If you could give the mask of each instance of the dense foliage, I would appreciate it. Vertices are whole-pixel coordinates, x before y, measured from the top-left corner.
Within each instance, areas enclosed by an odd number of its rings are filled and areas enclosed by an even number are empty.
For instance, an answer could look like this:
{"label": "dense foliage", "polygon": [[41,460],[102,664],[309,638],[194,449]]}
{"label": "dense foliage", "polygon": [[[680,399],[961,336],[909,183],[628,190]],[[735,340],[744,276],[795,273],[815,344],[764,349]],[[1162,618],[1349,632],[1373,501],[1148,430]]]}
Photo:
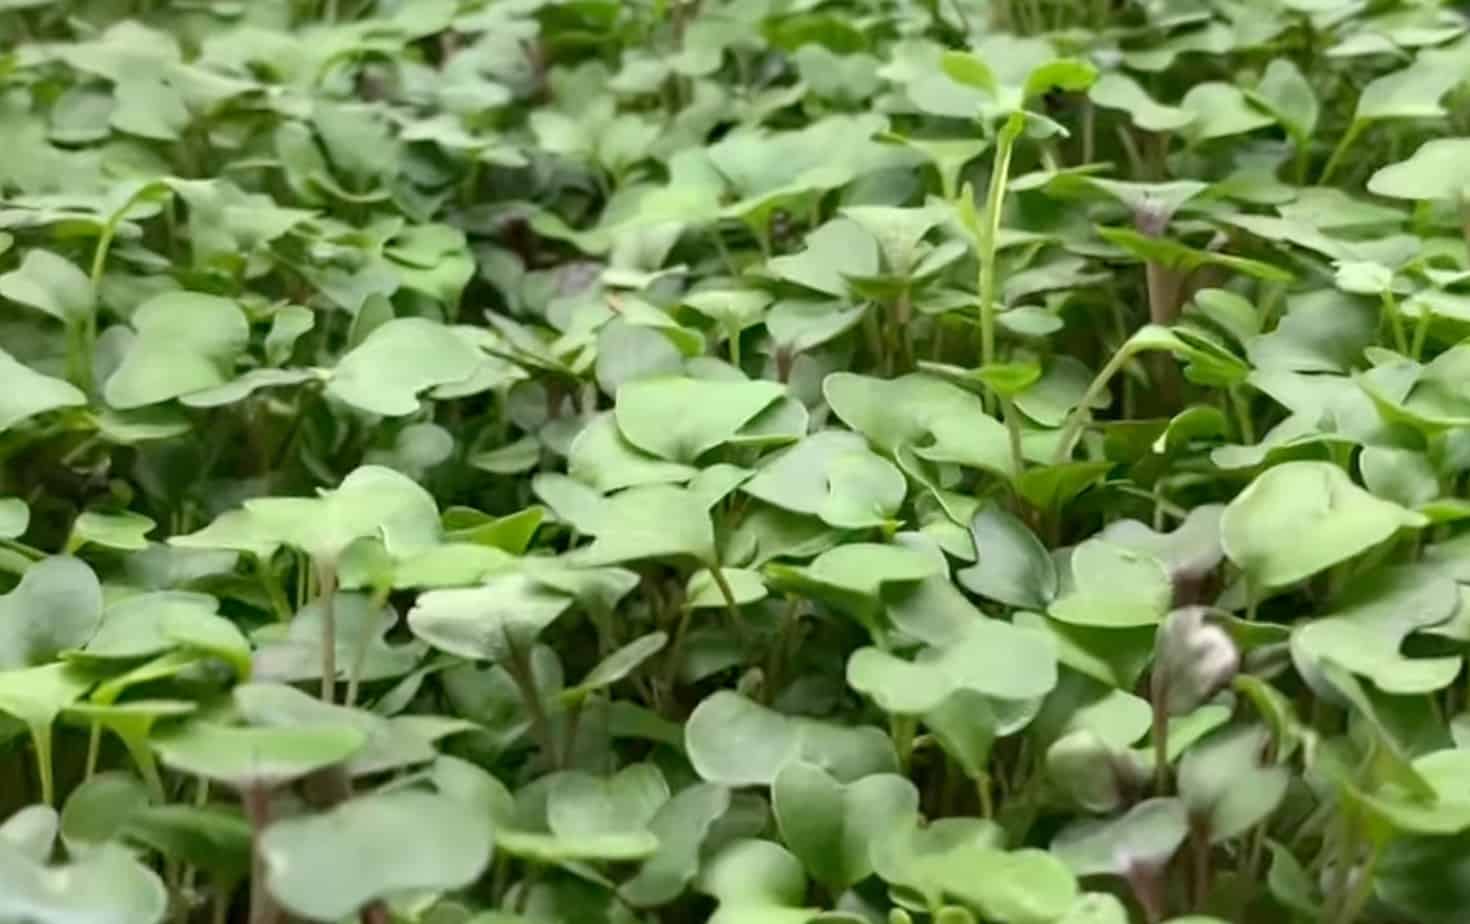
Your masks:
{"label": "dense foliage", "polygon": [[0,890],[3,924],[110,924],[361,919],[366,924],[1122,924],[1133,922],[1464,922],[1470,902],[1470,605],[1470,136],[1470,37],[1463,14],[1431,0],[0,0]]}

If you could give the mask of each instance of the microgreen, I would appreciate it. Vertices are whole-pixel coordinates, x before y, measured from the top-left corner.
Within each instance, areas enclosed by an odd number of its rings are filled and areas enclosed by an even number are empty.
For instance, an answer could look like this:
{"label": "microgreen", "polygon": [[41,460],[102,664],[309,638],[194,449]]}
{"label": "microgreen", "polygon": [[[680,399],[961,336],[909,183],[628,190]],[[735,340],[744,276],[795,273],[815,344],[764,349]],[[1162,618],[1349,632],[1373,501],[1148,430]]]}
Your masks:
{"label": "microgreen", "polygon": [[1470,16],[1442,0],[0,0],[0,922],[486,924],[1381,924],[1458,922],[1470,896],[1470,537]]}

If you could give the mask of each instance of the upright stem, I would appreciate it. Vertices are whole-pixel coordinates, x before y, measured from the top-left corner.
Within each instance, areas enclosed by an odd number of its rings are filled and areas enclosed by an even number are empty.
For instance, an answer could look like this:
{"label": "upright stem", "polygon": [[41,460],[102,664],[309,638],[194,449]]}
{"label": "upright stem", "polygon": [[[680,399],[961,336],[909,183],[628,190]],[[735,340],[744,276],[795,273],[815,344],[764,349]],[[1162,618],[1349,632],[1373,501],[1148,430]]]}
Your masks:
{"label": "upright stem", "polygon": [[32,726],[31,733],[42,794],[42,802],[48,806],[55,806],[55,792],[52,749],[52,736],[50,724],[42,726]]}
{"label": "upright stem", "polygon": [[505,661],[505,667],[516,685],[524,701],[533,734],[544,751],[548,765],[555,769],[560,769],[561,761],[549,720],[536,684],[530,659],[525,651],[514,645],[510,645],[511,656]]}
{"label": "upright stem", "polygon": [[323,702],[331,703],[334,699],[337,674],[336,657],[335,600],[337,581],[335,562],[318,561],[316,565],[322,602],[323,622],[321,635],[322,649],[321,686],[320,697]]}
{"label": "upright stem", "polygon": [[1075,441],[1083,428],[1090,413],[1090,405],[1103,391],[1111,379],[1134,353],[1125,346],[1116,352],[1089,385],[1080,403],[1073,409],[1064,422],[1060,431],[1054,458],[1054,463],[1061,463],[1069,458]]}
{"label": "upright stem", "polygon": [[1000,220],[1014,144],[1024,127],[1024,116],[1014,112],[1000,130],[988,191],[980,241],[980,263],[978,283],[980,303],[981,341],[981,363],[988,366],[995,360],[995,308],[996,268],[995,264]]}
{"label": "upright stem", "polygon": [[714,565],[709,569],[713,579],[726,603],[729,615],[737,629],[741,624],[738,607],[733,592],[719,565]]}
{"label": "upright stem", "polygon": [[248,784],[241,792],[243,807],[251,829],[252,870],[251,874],[249,924],[280,924],[281,912],[266,885],[266,872],[264,858],[261,848],[261,839],[271,820],[270,791],[263,783]]}
{"label": "upright stem", "polygon": [[1365,128],[1367,124],[1355,119],[1344,134],[1328,160],[1318,181],[1318,186],[1325,186],[1331,179],[1342,158]]}
{"label": "upright stem", "polygon": [[1168,732],[1168,715],[1163,706],[1163,689],[1156,683],[1153,697],[1155,701],[1152,705],[1152,734],[1155,763],[1155,796],[1167,796],[1169,787]]}

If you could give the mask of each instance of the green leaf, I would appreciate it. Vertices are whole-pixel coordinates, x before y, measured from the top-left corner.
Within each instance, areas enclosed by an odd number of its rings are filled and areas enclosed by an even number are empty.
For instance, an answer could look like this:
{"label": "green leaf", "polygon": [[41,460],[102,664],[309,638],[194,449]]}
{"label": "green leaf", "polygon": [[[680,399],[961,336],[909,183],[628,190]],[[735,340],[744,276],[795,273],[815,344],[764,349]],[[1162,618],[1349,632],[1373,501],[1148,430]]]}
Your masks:
{"label": "green leaf", "polygon": [[1048,609],[1048,615],[1062,622],[1076,625],[1121,628],[1155,624],[1162,620],[1171,607],[1174,593],[1172,581],[1161,563],[1151,556],[1099,539],[1094,539],[1077,546],[1071,557],[1072,590],[1054,601]]}
{"label": "green leaf", "polygon": [[1320,104],[1311,83],[1290,58],[1274,58],[1266,69],[1255,89],[1249,93],[1251,101],[1263,108],[1281,123],[1298,148],[1303,148],[1309,143],[1316,129],[1320,113]]}
{"label": "green leaf", "polygon": [[977,511],[969,526],[977,553],[976,565],[957,571],[956,578],[965,588],[977,594],[1011,606],[1040,609],[1046,607],[1056,596],[1059,584],[1055,563],[1042,544],[1024,524],[996,504],[986,504]]}
{"label": "green leaf", "polygon": [[72,557],[50,557],[32,565],[11,592],[0,598],[0,671],[39,666],[54,660],[64,651],[82,647],[91,639],[102,618],[102,592],[96,576],[88,566]]}
{"label": "green leaf", "polygon": [[72,533],[68,540],[68,550],[73,552],[89,544],[122,551],[138,551],[147,548],[149,544],[146,535],[156,527],[155,522],[146,516],[128,511],[109,513],[88,510],[78,516],[72,527]]}
{"label": "green leaf", "polygon": [[1235,498],[1226,509],[1221,524],[1223,546],[1228,557],[1244,571],[1258,593],[1294,584],[1391,538],[1401,528],[1420,528],[1428,522],[1423,516],[1377,498],[1353,484],[1341,469],[1324,462],[1289,462],[1268,469]]}
{"label": "green leaf", "polygon": [[400,473],[380,466],[364,465],[349,473],[336,490],[322,490],[318,498],[266,497],[245,501],[243,511],[226,513],[205,529],[169,541],[185,547],[236,549],[267,557],[275,545],[288,545],[308,553],[318,561],[333,562],[356,539],[375,536],[381,538],[391,555],[405,556],[423,550],[438,540],[441,531],[436,501],[422,486]]}
{"label": "green leaf", "polygon": [[26,502],[19,498],[9,497],[0,499],[0,539],[16,539],[25,534],[30,525],[30,509]]}
{"label": "green leaf", "polygon": [[836,895],[870,875],[873,869],[870,853],[875,842],[889,833],[893,827],[918,816],[918,790],[905,778],[890,774],[871,775],[844,786],[819,767],[796,761],[783,767],[772,782],[772,810],[786,846],[801,860],[810,876]]}
{"label": "green leaf", "polygon": [[[104,772],[82,782],[69,795],[60,817],[60,833],[70,855],[80,857],[95,851],[119,837],[130,820],[148,805],[149,795],[144,783],[134,776],[121,772]],[[48,840],[44,856],[49,856],[52,845]]]}
{"label": "green leaf", "polygon": [[986,919],[1027,924],[1055,921],[1068,911],[1079,894],[1076,879],[1058,859],[1045,851],[1029,848],[1009,852],[987,847],[963,847],[947,853],[936,862],[938,880],[943,890],[977,909]]}
{"label": "green leaf", "polygon": [[432,388],[466,381],[477,371],[484,356],[464,338],[447,326],[422,318],[397,318],[389,321],[376,329],[361,343],[341,357],[327,385],[328,394],[364,412],[392,417],[412,414],[420,408],[420,393]]}
{"label": "green leaf", "polygon": [[698,783],[676,793],[648,820],[647,828],[659,841],[658,851],[644,862],[635,876],[620,886],[619,893],[623,899],[638,907],[658,906],[674,900],[695,877],[700,868],[700,850],[718,820],[730,807],[731,796],[728,788],[708,783]]}
{"label": "green leaf", "polygon": [[799,760],[819,766],[841,782],[851,781],[876,773],[891,772],[896,769],[896,757],[886,735],[874,727],[843,725],[784,715],[761,706],[733,691],[721,690],[702,701],[685,724],[685,743],[691,764],[703,780],[728,786],[769,785],[786,764]]}
{"label": "green leaf", "polygon": [[632,445],[653,455],[673,462],[692,464],[702,455],[732,439],[744,426],[786,392],[779,383],[760,381],[750,382],[679,378],[659,378],[626,383],[618,391],[615,413],[619,430]]}
{"label": "green leaf", "polygon": [[598,507],[595,521],[582,524],[584,530],[596,537],[593,543],[575,554],[576,563],[592,566],[613,564],[659,557],[687,557],[707,566],[717,565],[714,531],[707,505],[694,491],[666,486],[634,487],[619,493]]}
{"label": "green leaf", "polygon": [[1424,143],[1404,161],[1382,167],[1376,171],[1368,181],[1369,191],[1381,196],[1418,200],[1443,200],[1458,202],[1470,194],[1470,167],[1465,163],[1470,151],[1470,139],[1436,139]]}
{"label": "green leaf", "polygon": [[95,311],[95,298],[90,281],[85,273],[69,261],[49,251],[37,248],[27,251],[19,268],[0,276],[0,297],[39,310],[70,326],[81,324]]}
{"label": "green leaf", "polygon": [[847,684],[873,699],[885,712],[916,715],[931,711],[958,690],[969,690],[1001,699],[1024,700],[1042,697],[1055,686],[1057,679],[1055,654],[1047,636],[997,620],[979,620],[972,623],[952,645],[924,651],[916,661],[908,661],[874,647],[859,648],[847,661]]}
{"label": "green leaf", "polygon": [[1134,865],[1160,869],[1172,856],[1188,833],[1188,812],[1181,800],[1170,798],[1152,798],[1136,804],[1125,815],[1113,819],[1080,821],[1068,826],[1052,841],[1051,852],[1079,876],[1108,874],[1125,876]]}
{"label": "green leaf", "polygon": [[1121,73],[1111,72],[1102,75],[1089,90],[1089,97],[1096,105],[1125,112],[1135,125],[1147,131],[1156,132],[1170,132],[1182,129],[1196,118],[1195,113],[1184,109],[1161,104],[1152,98],[1136,81]]}
{"label": "green leaf", "polygon": [[770,271],[779,278],[803,287],[839,298],[845,298],[849,291],[849,280],[855,277],[872,277],[880,271],[880,254],[879,243],[875,236],[860,223],[849,218],[837,218],[819,227],[806,237],[804,250],[796,254],[774,258],[769,263]]}
{"label": "green leaf", "polygon": [[1246,727],[1226,731],[1207,738],[1186,752],[1179,766],[1179,787],[1181,795],[1192,816],[1204,825],[1211,842],[1217,843],[1239,836],[1265,820],[1283,800],[1290,780],[1290,772],[1283,766],[1263,766],[1262,761],[1269,736],[1263,727]]}
{"label": "green leaf", "polygon": [[72,863],[49,868],[21,855],[11,847],[0,844],[0,918],[43,924],[74,924],[78,921],[91,921],[100,924],[155,924],[162,919],[167,909],[168,893],[158,876],[134,859],[126,849],[110,844]]}
{"label": "green leaf", "polygon": [[248,322],[236,301],[195,292],[167,292],[149,299],[134,310],[130,320],[136,335],[116,370],[107,380],[102,394],[114,408],[129,409],[155,404],[223,385],[233,379],[234,363],[247,346],[249,334]]}
{"label": "green leaf", "polygon": [[431,591],[421,595],[407,617],[409,627],[417,637],[438,649],[471,660],[504,661],[530,649],[541,632],[569,608],[573,601],[570,597],[550,589],[525,574],[511,573],[494,576],[480,587]]}
{"label": "green leaf", "polygon": [[1292,656],[1300,662],[1317,663],[1327,660],[1370,681],[1384,692],[1405,695],[1426,693],[1449,686],[1461,669],[1462,657],[1408,658],[1400,650],[1414,631],[1450,621],[1461,605],[1459,591],[1448,577],[1429,568],[1401,566],[1368,573],[1344,588],[1327,613],[1294,629],[1291,640]]}
{"label": "green leaf", "polygon": [[481,876],[490,861],[494,830],[488,816],[465,811],[463,806],[443,796],[409,790],[360,796],[321,814],[279,821],[266,830],[260,844],[269,890],[291,912],[319,920],[335,920],[353,913],[369,901],[406,892],[443,891],[468,886]]}
{"label": "green leaf", "polygon": [[149,742],[164,763],[180,771],[239,787],[276,785],[294,780],[343,761],[363,747],[368,738],[360,729],[340,725],[261,728],[232,727],[204,721],[192,721],[163,729],[153,735]]}
{"label": "green leaf", "polygon": [[36,372],[21,363],[4,350],[0,348],[0,432],[6,431],[18,424],[38,415],[58,409],[86,405],[87,399],[83,392],[67,382]]}

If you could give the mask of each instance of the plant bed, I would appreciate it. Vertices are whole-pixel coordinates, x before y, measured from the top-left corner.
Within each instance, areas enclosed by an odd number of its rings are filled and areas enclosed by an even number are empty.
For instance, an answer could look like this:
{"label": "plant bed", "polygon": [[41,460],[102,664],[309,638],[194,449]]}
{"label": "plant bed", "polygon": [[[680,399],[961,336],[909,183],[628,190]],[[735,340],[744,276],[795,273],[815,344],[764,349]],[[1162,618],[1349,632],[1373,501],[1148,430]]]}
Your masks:
{"label": "plant bed", "polygon": [[47,924],[336,921],[413,924],[1044,924],[1463,922],[1470,888],[1470,723],[1467,719],[1470,545],[1470,20],[1435,0],[249,0],[0,0],[0,922]]}

